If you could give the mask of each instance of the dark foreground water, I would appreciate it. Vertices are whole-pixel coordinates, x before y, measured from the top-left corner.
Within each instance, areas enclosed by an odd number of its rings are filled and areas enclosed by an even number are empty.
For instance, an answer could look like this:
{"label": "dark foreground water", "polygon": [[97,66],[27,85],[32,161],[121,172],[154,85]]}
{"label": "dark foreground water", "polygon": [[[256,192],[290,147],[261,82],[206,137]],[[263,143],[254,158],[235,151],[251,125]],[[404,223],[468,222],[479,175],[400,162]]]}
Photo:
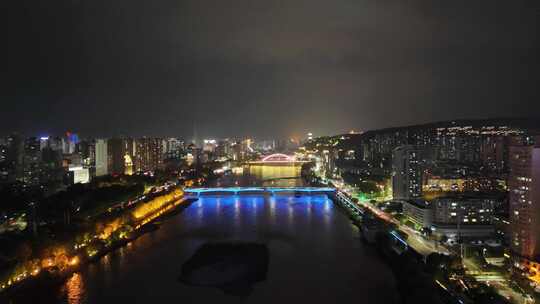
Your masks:
{"label": "dark foreground water", "polygon": [[[239,303],[367,303],[396,303],[395,281],[389,269],[379,258],[371,247],[362,243],[357,230],[343,213],[325,196],[266,196],[225,196],[221,197],[203,197],[179,214],[164,220],[159,230],[145,235],[120,250],[105,257],[99,262],[74,275],[59,292],[59,303]],[[254,284],[251,294],[241,296],[225,294],[221,289],[207,287],[195,287],[179,282],[183,263],[192,257],[198,248],[205,243],[231,240],[257,243],[266,245],[269,254],[266,280]]]}

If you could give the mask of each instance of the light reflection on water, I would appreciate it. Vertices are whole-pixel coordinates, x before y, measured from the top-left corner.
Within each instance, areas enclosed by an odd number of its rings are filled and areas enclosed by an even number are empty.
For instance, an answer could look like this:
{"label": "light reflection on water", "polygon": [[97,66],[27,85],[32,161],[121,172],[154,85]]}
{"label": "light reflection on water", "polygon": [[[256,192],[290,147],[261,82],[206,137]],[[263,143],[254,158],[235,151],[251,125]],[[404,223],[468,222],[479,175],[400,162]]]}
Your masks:
{"label": "light reflection on water", "polygon": [[275,224],[275,206],[276,204],[275,199],[276,198],[272,197],[270,199],[270,215],[271,223],[274,224]]}
{"label": "light reflection on water", "polygon": [[[302,181],[299,179],[288,179],[291,177],[299,177],[300,175],[301,166],[279,165],[251,165],[248,171],[250,175],[255,176],[258,180],[263,181],[263,186],[275,186],[284,187],[301,186]],[[280,178],[284,178],[280,180],[276,180]]]}
{"label": "light reflection on water", "polygon": [[82,301],[82,297],[84,293],[84,284],[82,276],[78,273],[74,273],[67,281],[65,284],[68,304],[79,304],[83,303]]}
{"label": "light reflection on water", "polygon": [[[344,299],[361,293],[366,303],[392,303],[393,278],[389,270],[376,258],[367,253],[358,240],[358,232],[352,227],[346,216],[339,212],[325,195],[302,196],[286,195],[225,195],[221,196],[204,196],[182,212],[169,219],[164,219],[160,229],[143,236],[108,257],[108,261],[101,261],[82,271],[78,278],[72,278],[65,286],[67,304],[89,304],[119,301],[123,303],[257,303],[296,302],[337,303],[340,296]],[[182,262],[186,260],[205,242],[236,240],[265,243],[270,250],[270,263],[267,281],[256,285],[253,293],[246,299],[229,298],[216,290],[183,286],[177,280]],[[288,177],[299,172],[299,168],[283,168],[266,166],[251,169],[248,182],[279,177]],[[280,181],[274,180],[263,183],[278,186],[303,186],[300,179],[289,179]],[[224,187],[232,180],[219,180]],[[242,187],[256,184],[239,183]]]}
{"label": "light reflection on water", "polygon": [[[391,289],[393,278],[377,258],[367,255],[359,242],[356,230],[352,228],[347,217],[339,212],[325,195],[292,196],[282,195],[243,195],[237,196],[225,195],[221,196],[204,196],[182,212],[169,219],[164,219],[160,229],[143,236],[122,250],[91,266],[69,280],[64,288],[68,304],[85,304],[102,303],[119,299],[124,303],[192,303],[194,299],[201,303],[275,303],[293,297],[303,297],[307,289],[314,293],[307,302],[333,301],[328,296],[337,293],[352,295],[357,293],[357,288]],[[228,297],[216,290],[183,286],[177,281],[182,263],[192,255],[199,246],[207,242],[237,240],[267,244],[270,254],[268,280],[257,285],[247,301]],[[386,303],[376,301],[380,295],[368,295],[372,300],[365,303]],[[296,289],[282,289],[295,284]],[[367,290],[374,294],[386,294]]]}
{"label": "light reflection on water", "polygon": [[287,206],[287,216],[289,229],[292,228],[293,224],[294,216],[294,209],[292,205],[292,197],[288,197]]}
{"label": "light reflection on water", "polygon": [[281,165],[252,165],[246,167],[242,174],[238,174],[226,175],[214,182],[211,186],[222,187],[245,186],[257,186],[280,187],[287,187],[304,186],[303,182],[300,176],[301,166]]}

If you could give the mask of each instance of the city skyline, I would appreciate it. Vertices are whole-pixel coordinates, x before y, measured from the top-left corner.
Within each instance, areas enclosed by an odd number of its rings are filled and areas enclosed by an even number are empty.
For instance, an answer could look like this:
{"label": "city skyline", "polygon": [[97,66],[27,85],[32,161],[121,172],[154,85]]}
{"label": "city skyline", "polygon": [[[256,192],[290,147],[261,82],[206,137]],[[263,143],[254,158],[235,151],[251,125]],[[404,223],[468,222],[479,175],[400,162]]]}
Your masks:
{"label": "city skyline", "polygon": [[[71,294],[69,288],[79,280],[85,281],[77,295],[106,302],[116,293],[125,300],[133,296],[132,287],[93,289],[91,282],[101,283],[84,270],[87,265],[102,261],[121,262],[114,257],[117,249],[128,248],[126,255],[143,254],[155,275],[129,267],[117,271],[107,267],[100,269],[99,273],[125,273],[161,285],[172,281],[151,257],[162,250],[170,251],[175,262],[178,251],[167,242],[145,249],[140,247],[147,232],[164,235],[165,231],[179,231],[159,227],[181,222],[181,232],[193,229],[218,230],[218,235],[208,234],[209,241],[221,238],[225,230],[244,226],[237,238],[251,240],[243,233],[255,231],[261,258],[235,250],[249,270],[238,287],[259,282],[285,292],[293,291],[280,285],[281,280],[251,279],[251,271],[265,271],[266,256],[287,247],[284,243],[273,247],[265,234],[256,231],[276,221],[286,221],[287,225],[277,224],[289,235],[291,224],[303,226],[321,220],[322,235],[340,229],[339,235],[349,235],[339,247],[325,245],[327,257],[332,257],[344,245],[356,248],[346,254],[356,262],[337,261],[330,269],[348,268],[331,277],[340,280],[346,275],[368,274],[362,252],[368,246],[376,245],[374,258],[386,261],[376,269],[391,269],[398,285],[414,288],[415,292],[388,291],[389,298],[409,299],[413,302],[443,303],[438,295],[443,289],[449,298],[466,303],[531,303],[540,293],[538,230],[540,215],[537,202],[540,177],[539,120],[488,119],[450,121],[319,137],[309,133],[306,141],[205,140],[196,145],[174,138],[139,137],[85,138],[73,132],[60,137],[25,137],[17,133],[0,139],[0,192],[4,203],[0,204],[0,233],[5,239],[2,254],[18,261],[15,265],[5,258],[0,260],[6,267],[0,278],[0,297],[22,299],[28,294],[16,291],[19,286],[46,281],[49,274],[60,275],[57,288],[43,294],[57,299]],[[206,243],[182,266],[183,288],[218,276],[198,277],[184,274],[200,271],[188,265],[207,246],[222,260],[220,249]],[[189,296],[194,290],[171,294],[177,287],[167,287],[157,294],[152,287],[151,297],[170,299]],[[312,229],[295,230],[293,240],[304,230],[317,246],[335,237],[312,235]],[[55,241],[58,231],[67,237],[55,246],[41,240]],[[288,277],[287,272],[305,275],[305,271],[285,267],[281,276]],[[222,228],[215,225],[214,215],[229,222]],[[307,254],[318,260],[309,250],[291,250],[296,255]],[[500,282],[492,290],[485,289],[491,281]],[[230,288],[212,284],[228,295]],[[253,297],[268,296],[253,289]],[[318,269],[309,267],[313,276],[321,274]],[[224,242],[223,249],[240,245]],[[125,284],[127,280],[117,279],[114,283]],[[405,262],[408,271],[399,272]],[[380,294],[366,292],[366,298]],[[190,240],[181,238],[180,247]],[[462,283],[471,286],[462,291]],[[295,255],[288,255],[296,265]],[[324,287],[328,276],[322,275]],[[242,291],[251,294],[250,287]]]}
{"label": "city skyline", "polygon": [[429,121],[406,125],[394,125],[371,129],[355,129],[351,128],[335,133],[327,133],[315,134],[310,131],[303,133],[296,133],[289,136],[275,136],[257,137],[253,135],[237,135],[231,134],[222,136],[218,136],[211,134],[198,134],[195,128],[193,133],[184,136],[172,133],[147,135],[149,134],[129,134],[125,132],[117,132],[107,135],[84,134],[72,129],[62,131],[62,129],[56,133],[46,132],[39,132],[35,134],[30,134],[22,132],[16,130],[0,134],[0,137],[5,137],[10,135],[17,134],[27,137],[45,138],[54,137],[70,137],[72,134],[83,139],[102,139],[125,138],[160,138],[164,139],[169,138],[181,139],[186,143],[194,143],[195,139],[199,144],[206,140],[232,140],[253,139],[259,141],[283,141],[292,140],[300,142],[301,141],[321,137],[328,137],[349,134],[360,134],[368,132],[380,132],[394,129],[421,128],[431,126],[445,126],[453,124],[461,126],[486,123],[507,124],[511,126],[518,126],[533,130],[540,132],[540,121],[535,117],[529,116],[527,117],[502,117],[480,118],[471,118],[467,119],[461,118],[447,120]]}
{"label": "city skyline", "polygon": [[530,304],[540,303],[540,0],[264,0],[154,0],[14,0],[2,5],[2,26],[0,112],[0,303],[20,304],[169,303],[247,303]]}

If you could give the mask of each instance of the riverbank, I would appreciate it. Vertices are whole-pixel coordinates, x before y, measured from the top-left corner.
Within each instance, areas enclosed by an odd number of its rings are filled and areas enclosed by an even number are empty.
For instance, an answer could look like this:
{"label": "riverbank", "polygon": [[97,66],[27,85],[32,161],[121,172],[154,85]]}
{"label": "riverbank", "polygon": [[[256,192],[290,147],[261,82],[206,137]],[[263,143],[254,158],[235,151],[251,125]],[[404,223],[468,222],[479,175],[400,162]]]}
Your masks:
{"label": "riverbank", "polygon": [[434,274],[426,270],[427,266],[421,255],[415,252],[400,237],[399,232],[394,224],[385,221],[381,219],[369,209],[358,205],[344,197],[339,197],[339,191],[331,200],[342,210],[347,214],[354,225],[358,228],[363,241],[369,246],[374,248],[379,256],[391,269],[396,279],[398,289],[402,303],[448,303],[449,300],[458,300],[454,298],[433,279]]}
{"label": "riverbank", "polygon": [[[53,267],[29,274],[4,287],[0,294],[0,303],[27,303],[37,295],[50,293],[39,292],[52,288],[57,288],[63,284],[75,273],[79,272],[90,264],[95,263],[105,256],[127,245],[145,234],[159,229],[159,225],[155,221],[171,217],[181,212],[198,199],[196,198],[187,198],[183,197],[168,204],[153,213],[138,223],[135,229],[123,238],[106,243],[88,254],[84,248],[80,248],[77,255],[69,261],[70,267],[62,270]],[[45,299],[43,302],[49,303]]]}

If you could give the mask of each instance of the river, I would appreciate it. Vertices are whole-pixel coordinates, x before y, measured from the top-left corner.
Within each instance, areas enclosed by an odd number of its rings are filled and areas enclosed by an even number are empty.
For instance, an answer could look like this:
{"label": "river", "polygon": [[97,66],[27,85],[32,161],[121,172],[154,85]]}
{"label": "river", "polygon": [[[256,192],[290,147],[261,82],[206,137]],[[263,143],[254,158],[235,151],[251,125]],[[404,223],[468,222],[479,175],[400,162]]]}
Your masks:
{"label": "river", "polygon": [[[363,243],[360,239],[358,230],[342,212],[325,195],[309,196],[212,196],[202,197],[180,213],[163,220],[160,229],[144,235],[127,246],[106,256],[98,262],[88,266],[71,277],[60,290],[54,291],[58,303],[78,304],[127,303],[286,303],[294,302],[315,303],[398,303],[395,279],[389,268],[380,259],[374,249]],[[210,242],[222,242],[237,241],[263,244],[267,247],[269,255],[266,279],[253,284],[250,294],[241,296],[228,294],[217,288],[189,286],[179,281],[183,263],[191,257],[201,245]],[[223,185],[253,180],[256,171],[249,170],[250,174],[225,178],[218,182]],[[281,185],[274,177],[259,177],[259,181],[271,179],[270,183]],[[299,185],[301,180],[287,179],[283,183]]]}

